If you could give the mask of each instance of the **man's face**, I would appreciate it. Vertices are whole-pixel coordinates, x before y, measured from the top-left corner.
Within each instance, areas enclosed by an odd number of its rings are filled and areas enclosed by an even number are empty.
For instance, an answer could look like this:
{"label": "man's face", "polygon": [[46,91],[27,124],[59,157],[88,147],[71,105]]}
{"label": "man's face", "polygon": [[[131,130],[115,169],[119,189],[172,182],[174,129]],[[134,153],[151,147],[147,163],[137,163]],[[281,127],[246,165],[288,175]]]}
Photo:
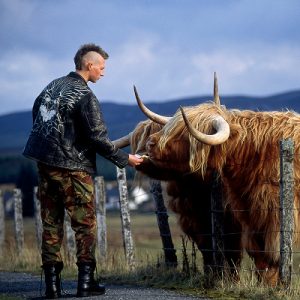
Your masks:
{"label": "man's face", "polygon": [[99,80],[103,75],[104,77],[105,64],[105,60],[101,55],[97,53],[92,61],[89,62],[89,68],[88,66],[89,72],[89,81],[93,82],[94,83]]}

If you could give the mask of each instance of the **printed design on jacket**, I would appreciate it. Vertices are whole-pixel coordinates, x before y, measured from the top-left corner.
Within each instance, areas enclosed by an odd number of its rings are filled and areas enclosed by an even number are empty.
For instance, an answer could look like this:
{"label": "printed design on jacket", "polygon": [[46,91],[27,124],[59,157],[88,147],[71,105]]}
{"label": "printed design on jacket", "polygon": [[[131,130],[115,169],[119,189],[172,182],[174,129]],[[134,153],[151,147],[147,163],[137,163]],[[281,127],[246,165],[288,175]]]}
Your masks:
{"label": "printed design on jacket", "polygon": [[51,135],[55,132],[62,133],[64,122],[67,116],[67,118],[72,114],[75,103],[79,100],[85,95],[90,92],[90,89],[79,81],[70,79],[65,77],[52,81],[44,90],[41,95],[39,111],[38,111],[32,131],[33,132],[46,136]]}

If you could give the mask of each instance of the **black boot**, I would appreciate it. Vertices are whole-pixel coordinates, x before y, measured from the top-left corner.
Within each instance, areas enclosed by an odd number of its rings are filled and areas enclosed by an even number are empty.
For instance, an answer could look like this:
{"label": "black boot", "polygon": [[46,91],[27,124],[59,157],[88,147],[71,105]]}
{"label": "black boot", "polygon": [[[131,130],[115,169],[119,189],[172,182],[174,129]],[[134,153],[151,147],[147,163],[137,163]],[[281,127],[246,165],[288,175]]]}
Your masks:
{"label": "black boot", "polygon": [[45,274],[45,278],[46,290],[45,295],[47,299],[53,299],[61,297],[61,282],[60,275],[61,271],[63,268],[63,262],[59,262],[55,264],[43,264],[42,268],[43,268]]}
{"label": "black boot", "polygon": [[77,297],[86,297],[96,295],[101,295],[105,293],[105,287],[104,285],[100,285],[95,281],[94,277],[95,263],[87,263],[79,262],[81,263],[77,263],[78,267],[78,276]]}

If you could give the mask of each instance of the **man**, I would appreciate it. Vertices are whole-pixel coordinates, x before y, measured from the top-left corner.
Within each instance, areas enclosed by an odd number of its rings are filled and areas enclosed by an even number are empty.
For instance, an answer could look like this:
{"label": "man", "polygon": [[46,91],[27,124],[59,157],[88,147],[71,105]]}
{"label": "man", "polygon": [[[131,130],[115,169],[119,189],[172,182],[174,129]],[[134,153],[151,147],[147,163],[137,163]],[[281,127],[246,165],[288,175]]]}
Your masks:
{"label": "man", "polygon": [[23,153],[27,157],[37,161],[39,174],[39,189],[38,196],[41,203],[41,213],[43,224],[42,257],[42,267],[45,273],[46,293],[46,298],[53,299],[61,296],[60,279],[60,273],[63,267],[62,257],[60,252],[63,236],[64,209],[66,209],[71,219],[71,224],[75,234],[77,249],[78,283],[77,297],[105,294],[105,287],[97,284],[94,278],[94,272],[96,264],[95,256],[96,234],[96,224],[93,181],[91,175],[96,169],[96,152],[121,168],[129,165],[134,167],[142,162],[141,158],[116,148],[109,139],[97,98],[88,86],[87,82],[97,82],[104,74],[105,64],[108,54],[101,48],[94,44],[87,44],[80,47],[74,58],[76,72],[71,72],[66,76],[56,79],[49,84],[45,88],[35,101],[32,112],[33,120],[33,127]]}

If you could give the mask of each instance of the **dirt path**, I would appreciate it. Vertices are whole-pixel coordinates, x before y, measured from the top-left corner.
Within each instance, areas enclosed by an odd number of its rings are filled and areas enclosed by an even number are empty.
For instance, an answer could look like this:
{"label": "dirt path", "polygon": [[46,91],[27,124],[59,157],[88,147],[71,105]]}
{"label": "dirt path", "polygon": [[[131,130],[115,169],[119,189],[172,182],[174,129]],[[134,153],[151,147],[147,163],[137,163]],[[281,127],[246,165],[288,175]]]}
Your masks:
{"label": "dirt path", "polygon": [[[40,277],[26,273],[4,272],[0,272],[0,300],[5,299],[44,299],[43,295],[45,286]],[[205,300],[204,298],[200,298],[189,296],[181,295],[174,292],[158,289],[120,285],[106,285],[107,291],[105,295],[94,297],[83,298],[86,299],[126,300],[139,300],[143,299],[152,300],[152,299],[159,300],[173,300],[177,299],[188,300],[200,299]],[[76,280],[63,280],[63,287],[64,293],[62,299],[79,299],[75,297],[76,291]]]}

